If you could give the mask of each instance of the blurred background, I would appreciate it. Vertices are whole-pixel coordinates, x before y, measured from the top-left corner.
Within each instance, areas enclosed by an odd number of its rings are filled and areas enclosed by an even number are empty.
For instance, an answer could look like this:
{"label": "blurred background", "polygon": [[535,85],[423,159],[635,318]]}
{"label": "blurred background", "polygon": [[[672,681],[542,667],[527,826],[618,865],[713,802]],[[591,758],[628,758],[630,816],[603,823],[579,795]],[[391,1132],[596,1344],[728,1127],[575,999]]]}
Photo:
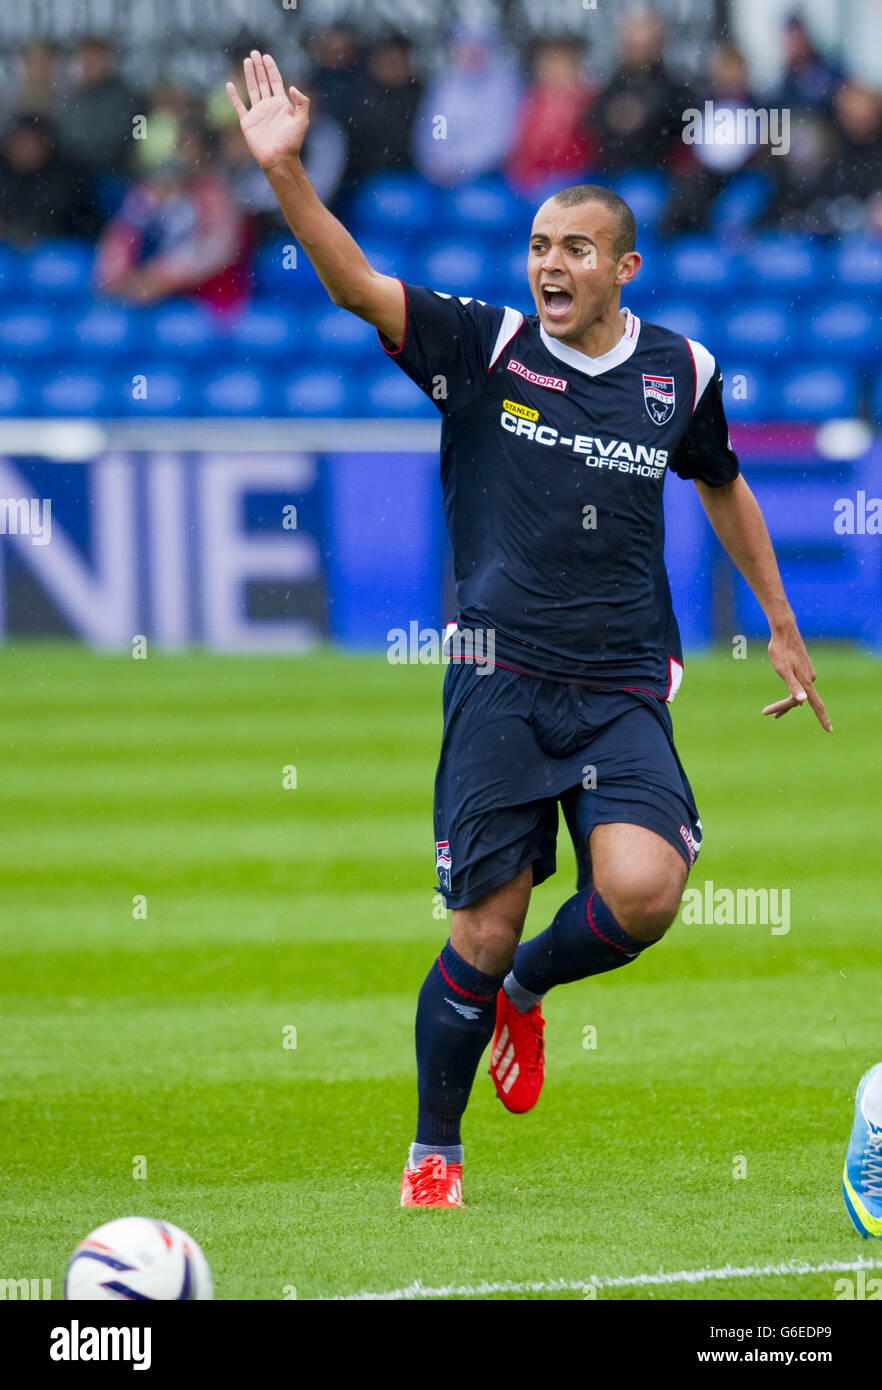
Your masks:
{"label": "blurred background", "polygon": [[[382,649],[392,628],[439,627],[455,612],[437,476],[438,416],[432,404],[384,356],[370,327],[331,305],[246,149],[223,87],[253,46],[269,50],[313,104],[304,162],[315,185],[381,272],[532,312],[525,276],[526,240],[534,207],[553,189],[584,180],[610,184],[635,208],[645,266],[625,302],[639,315],[702,341],[721,361],[734,444],[769,520],[790,596],[805,633],[882,649],[882,537],[873,500],[882,493],[880,323],[882,285],[882,10],[870,0],[794,5],[772,0],[679,0],[636,7],[572,0],[498,0],[440,7],[427,0],[260,0],[195,7],[183,0],[83,4],[0,7],[0,615],[3,636],[73,636],[97,647],[128,650],[136,633],[168,650],[198,643],[219,650],[301,651],[327,639],[349,648]],[[717,546],[691,490],[672,478],[666,490],[669,566],[686,648],[764,631],[763,617]],[[741,134],[704,144],[684,142],[685,111],[769,110],[779,148]]]}

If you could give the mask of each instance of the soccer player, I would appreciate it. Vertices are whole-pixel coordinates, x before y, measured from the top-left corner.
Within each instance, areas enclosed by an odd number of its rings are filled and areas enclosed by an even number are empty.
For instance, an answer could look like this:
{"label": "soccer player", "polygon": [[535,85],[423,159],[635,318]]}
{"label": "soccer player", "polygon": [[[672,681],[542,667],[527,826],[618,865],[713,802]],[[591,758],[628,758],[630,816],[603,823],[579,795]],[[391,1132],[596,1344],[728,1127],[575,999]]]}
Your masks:
{"label": "soccer player", "polygon": [[[346,230],[318,200],[298,158],[308,124],[308,99],[283,83],[273,58],[254,52],[244,65],[249,106],[228,86],[245,138],[333,302],[372,322],[392,359],[435,401],[443,416],[441,458],[445,511],[454,557],[459,612],[443,692],[444,732],[435,792],[436,868],[451,918],[450,936],[421,986],[417,1010],[418,1122],[401,1183],[402,1206],[462,1206],[461,1121],[481,1057],[495,1029],[490,1074],[507,1109],[523,1113],[536,1103],[544,1079],[542,998],[552,987],[627,965],[661,939],[678,911],[687,875],[701,847],[701,825],[690,786],[675,750],[669,708],[682,676],[682,653],[663,560],[662,486],[668,473],[693,481],[713,528],[759,601],[770,625],[769,659],[790,693],[762,711],[777,718],[807,702],[825,729],[833,728],[814,685],[815,673],[785,595],[766,526],[727,437],[720,369],[706,347],[635,317],[619,300],[640,266],[632,211],[612,191],[591,185],[565,189],[539,207],[530,233],[527,272],[536,314],[431,291],[376,273]],[[576,847],[579,885],[545,931],[519,946],[532,887],[554,872],[559,806]]]}

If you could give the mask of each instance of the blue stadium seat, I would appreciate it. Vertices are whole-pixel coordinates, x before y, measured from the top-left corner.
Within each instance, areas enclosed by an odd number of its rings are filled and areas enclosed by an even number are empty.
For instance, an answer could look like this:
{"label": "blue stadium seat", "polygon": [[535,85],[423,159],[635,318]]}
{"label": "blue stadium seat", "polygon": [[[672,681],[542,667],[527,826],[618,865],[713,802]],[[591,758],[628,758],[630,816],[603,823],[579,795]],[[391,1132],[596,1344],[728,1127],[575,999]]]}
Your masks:
{"label": "blue stadium seat", "polygon": [[96,302],[84,311],[77,314],[71,319],[69,344],[70,348],[91,359],[102,356],[117,358],[122,353],[141,341],[141,334],[144,323],[144,313],[116,303]]}
{"label": "blue stadium seat", "polygon": [[106,372],[78,366],[63,367],[54,371],[43,380],[39,389],[38,397],[42,413],[52,416],[100,416],[104,414],[108,395]]}
{"label": "blue stadium seat", "polygon": [[690,235],[679,237],[670,245],[664,258],[663,272],[667,275],[671,289],[685,296],[700,294],[721,298],[731,294],[738,289],[742,276],[740,267],[730,250],[702,236]]}
{"label": "blue stadium seat", "polygon": [[825,248],[818,241],[807,236],[787,235],[770,235],[756,238],[744,252],[744,262],[752,284],[779,292],[798,292],[812,288],[825,281],[829,275]]}
{"label": "blue stadium seat", "polygon": [[417,268],[419,282],[431,288],[452,294],[482,297],[480,291],[489,284],[495,268],[495,259],[488,256],[479,244],[463,239],[445,241],[428,249],[424,256],[418,259]]}
{"label": "blue stadium seat", "polygon": [[734,354],[745,360],[764,360],[779,359],[783,362],[792,351],[795,339],[795,327],[788,312],[769,300],[749,302],[726,316],[723,331],[724,339]]}
{"label": "blue stadium seat", "polygon": [[714,231],[723,234],[728,234],[748,228],[766,207],[772,195],[772,185],[770,179],[759,170],[742,170],[730,179],[715,201],[711,213],[710,224]]}
{"label": "blue stadium seat", "polygon": [[367,409],[360,412],[379,417],[437,417],[437,408],[421,390],[398,368],[390,364],[379,369],[367,379],[363,393]]}
{"label": "blue stadium seat", "polygon": [[229,339],[236,347],[238,360],[276,360],[290,358],[298,349],[302,335],[302,316],[287,308],[263,303],[253,303],[239,314],[229,329]]}
{"label": "blue stadium seat", "polygon": [[452,227],[469,227],[473,232],[490,234],[496,240],[501,237],[526,237],[533,212],[532,206],[523,200],[505,184],[501,178],[490,176],[459,187],[440,196],[440,224]]}
{"label": "blue stadium seat", "polygon": [[879,342],[878,315],[860,301],[853,299],[838,299],[814,306],[806,315],[800,341],[805,343],[816,357],[821,359],[870,361],[877,354]]}
{"label": "blue stadium seat", "polygon": [[711,318],[707,311],[694,302],[661,301],[653,306],[650,313],[646,315],[648,320],[683,336],[696,340],[707,346],[708,340],[712,335]]}
{"label": "blue stadium seat", "polygon": [[201,358],[220,341],[221,333],[209,311],[196,304],[181,300],[175,300],[158,307],[151,317],[145,348],[169,362],[177,359]]}
{"label": "blue stadium seat", "polygon": [[877,425],[882,425],[882,369],[875,378],[872,393],[871,406],[874,419]]}
{"label": "blue stadium seat", "polygon": [[382,361],[382,351],[376,330],[370,323],[343,309],[333,306],[321,310],[303,326],[304,339],[311,344],[311,355],[316,359],[344,368],[349,361],[371,359]]}
{"label": "blue stadium seat", "polygon": [[36,412],[38,378],[31,371],[12,368],[0,369],[0,417],[19,417],[31,415]]}
{"label": "blue stadium seat", "polygon": [[256,295],[284,306],[295,308],[303,300],[311,301],[326,297],[326,292],[308,257],[292,236],[284,239],[267,242],[259,247],[254,258],[253,281]]}
{"label": "blue stadium seat", "polygon": [[401,239],[391,236],[367,235],[359,238],[359,244],[367,260],[377,272],[397,278],[405,282],[418,282],[416,263],[413,253]]}
{"label": "blue stadium seat", "polygon": [[723,400],[727,418],[734,421],[758,421],[774,418],[777,412],[777,401],[769,381],[768,373],[748,364],[727,360],[721,364],[723,375]]}
{"label": "blue stadium seat", "polygon": [[24,275],[27,291],[35,297],[56,299],[65,298],[84,297],[90,292],[94,247],[87,243],[71,239],[43,242],[25,256]]}
{"label": "blue stadium seat", "polygon": [[281,387],[283,412],[295,416],[318,418],[362,417],[366,415],[363,386],[357,381],[352,381],[338,370],[299,371],[284,380]]}
{"label": "blue stadium seat", "polygon": [[0,243],[0,298],[11,298],[19,293],[23,279],[23,259],[19,252],[9,245],[4,243]]}
{"label": "blue stadium seat", "polygon": [[611,187],[632,208],[638,227],[638,245],[644,228],[656,228],[669,197],[667,179],[662,172],[653,170],[627,172],[611,180]]}
{"label": "blue stadium seat", "polygon": [[201,408],[197,413],[212,416],[256,417],[276,416],[280,411],[280,402],[272,374],[249,367],[233,366],[212,372],[202,379],[197,394]]}
{"label": "blue stadium seat", "polygon": [[877,295],[882,294],[882,240],[854,236],[844,238],[833,256],[833,274],[830,278],[843,287],[867,290]]}
{"label": "blue stadium seat", "polygon": [[391,225],[399,235],[415,231],[427,231],[436,227],[438,223],[440,201],[436,190],[414,175],[384,173],[367,180],[360,185],[354,197],[354,224],[371,232],[387,234]]}
{"label": "blue stadium seat", "polygon": [[[157,362],[147,364],[139,360],[132,360],[112,375],[106,411],[109,416],[148,417],[197,417],[202,414],[202,400],[193,383],[189,371],[176,365],[166,366]],[[134,395],[134,377],[145,377],[146,395]]]}
{"label": "blue stadium seat", "polygon": [[818,366],[806,368],[800,367],[787,369],[779,375],[775,397],[778,417],[784,419],[800,419],[808,421],[820,421],[831,418],[846,418],[856,415],[859,401],[859,381],[856,371],[848,366]]}
{"label": "blue stadium seat", "polygon": [[0,358],[6,362],[24,359],[36,359],[45,360],[57,355],[59,350],[58,317],[51,309],[35,307],[25,307],[0,313]]}

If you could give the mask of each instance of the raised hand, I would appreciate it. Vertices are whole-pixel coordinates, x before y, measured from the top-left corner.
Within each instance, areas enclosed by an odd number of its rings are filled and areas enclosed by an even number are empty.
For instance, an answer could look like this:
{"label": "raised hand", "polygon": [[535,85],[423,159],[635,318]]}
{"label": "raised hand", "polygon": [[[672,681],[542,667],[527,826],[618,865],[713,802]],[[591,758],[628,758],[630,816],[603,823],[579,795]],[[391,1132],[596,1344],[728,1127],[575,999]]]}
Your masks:
{"label": "raised hand", "polygon": [[269,55],[254,50],[244,61],[244,77],[247,94],[251,104],[250,109],[245,106],[232,82],[227,83],[226,89],[237,116],[247,144],[256,161],[266,171],[288,159],[299,155],[309,123],[309,99],[292,86],[286,92],[276,61]]}

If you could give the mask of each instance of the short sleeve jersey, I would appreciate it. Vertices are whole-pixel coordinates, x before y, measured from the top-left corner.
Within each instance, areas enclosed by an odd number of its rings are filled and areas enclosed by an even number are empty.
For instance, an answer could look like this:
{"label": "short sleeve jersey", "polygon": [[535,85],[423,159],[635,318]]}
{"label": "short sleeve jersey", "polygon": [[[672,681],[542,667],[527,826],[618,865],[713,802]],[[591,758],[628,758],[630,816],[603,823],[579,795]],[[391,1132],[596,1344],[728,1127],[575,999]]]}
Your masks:
{"label": "short sleeve jersey", "polygon": [[493,630],[496,663],[541,678],[592,686],[641,689],[671,700],[682,675],[682,652],[664,561],[663,485],[668,472],[714,486],[726,485],[738,475],[738,461],[730,443],[722,401],[722,376],[712,354],[701,345],[623,310],[624,334],[608,353],[595,359],[548,336],[537,316],[406,284],[406,329],[401,346],[380,337],[386,351],[435,403],[442,414],[441,472],[446,519],[453,555],[460,627]]}

